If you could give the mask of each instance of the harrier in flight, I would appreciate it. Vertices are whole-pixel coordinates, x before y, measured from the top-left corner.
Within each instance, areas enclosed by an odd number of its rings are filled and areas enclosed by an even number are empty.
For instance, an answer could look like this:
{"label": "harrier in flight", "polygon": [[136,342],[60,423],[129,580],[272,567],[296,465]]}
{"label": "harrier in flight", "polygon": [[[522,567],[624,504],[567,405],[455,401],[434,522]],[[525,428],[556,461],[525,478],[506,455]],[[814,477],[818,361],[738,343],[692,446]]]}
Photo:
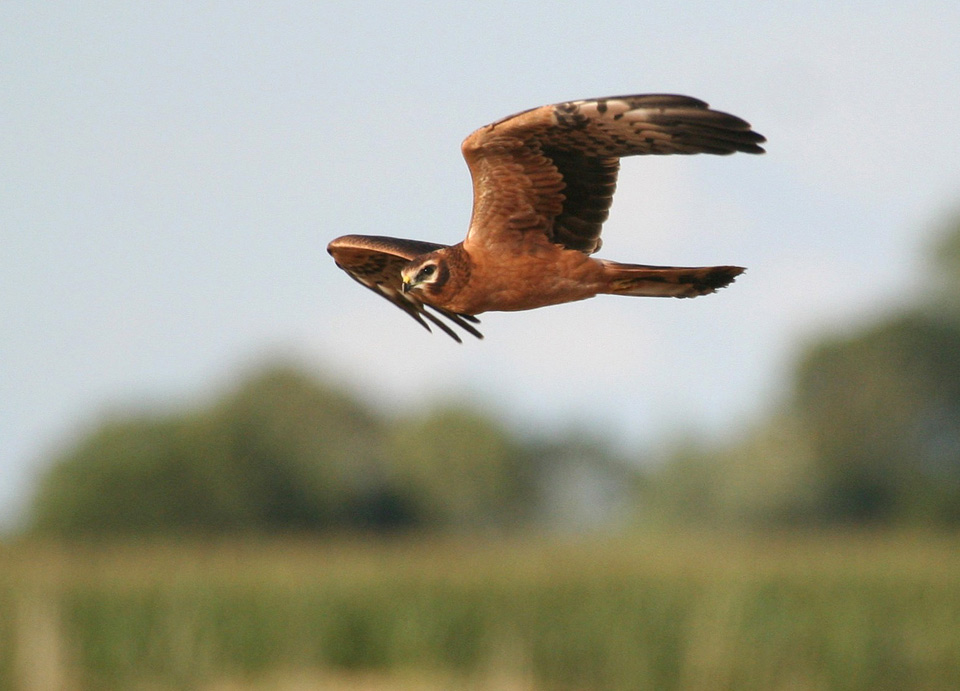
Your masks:
{"label": "harrier in flight", "polygon": [[347,235],[331,241],[327,248],[338,266],[359,282],[389,300],[430,330],[427,320],[459,342],[460,336],[443,318],[480,339],[475,315],[488,311],[517,311],[580,300],[603,294],[642,296],[693,297],[711,293],[731,283],[744,269],[736,266],[672,267],[628,264],[590,257],[601,247],[601,229],[611,206],[621,157],[634,155],[763,153],[764,138],[739,117],[709,109],[706,102],[680,95],[651,94],[573,101],[527,110],[476,130],[461,145],[472,177],[474,196],[472,217],[465,239],[454,246],[381,236]]}

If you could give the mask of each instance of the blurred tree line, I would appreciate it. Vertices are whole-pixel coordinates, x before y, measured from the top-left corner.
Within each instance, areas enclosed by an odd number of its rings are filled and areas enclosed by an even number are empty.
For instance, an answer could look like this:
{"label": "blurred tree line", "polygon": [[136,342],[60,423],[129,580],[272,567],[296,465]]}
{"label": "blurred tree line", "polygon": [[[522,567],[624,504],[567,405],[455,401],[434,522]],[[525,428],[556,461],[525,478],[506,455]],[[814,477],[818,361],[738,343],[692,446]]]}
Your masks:
{"label": "blurred tree line", "polygon": [[772,524],[817,524],[842,523],[953,525],[960,523],[960,217],[955,217],[940,235],[928,255],[924,290],[911,305],[892,311],[879,321],[835,335],[827,335],[807,347],[794,366],[788,390],[776,411],[737,442],[722,447],[700,443],[676,449],[654,478],[648,497],[656,514],[669,520],[702,520]]}
{"label": "blurred tree line", "polygon": [[943,525],[960,523],[960,222],[958,218],[931,253],[927,291],[912,305],[858,330],[824,338],[810,346],[793,367],[789,390],[776,411],[731,445],[690,441],[676,446],[665,461],[653,466],[619,460],[600,442],[575,434],[559,439],[523,439],[477,408],[453,404],[414,417],[387,418],[346,392],[287,365],[264,369],[208,407],[165,416],[147,415],[106,421],[48,467],[33,502],[32,525],[35,531],[66,535],[317,531],[510,528],[540,524],[582,528],[630,515],[660,521],[763,524],[912,523]]}
{"label": "blurred tree line", "polygon": [[567,474],[592,466],[603,479],[615,478],[620,491],[628,491],[637,472],[605,451],[600,444],[574,437],[564,440],[521,439],[481,410],[454,403],[411,417],[388,419],[347,392],[290,365],[268,366],[207,407],[164,416],[144,415],[107,420],[52,464],[40,482],[30,518],[35,532],[65,535],[135,535],[173,533],[295,532],[504,529],[540,521],[559,500],[576,516],[591,496],[565,497],[554,490]]}

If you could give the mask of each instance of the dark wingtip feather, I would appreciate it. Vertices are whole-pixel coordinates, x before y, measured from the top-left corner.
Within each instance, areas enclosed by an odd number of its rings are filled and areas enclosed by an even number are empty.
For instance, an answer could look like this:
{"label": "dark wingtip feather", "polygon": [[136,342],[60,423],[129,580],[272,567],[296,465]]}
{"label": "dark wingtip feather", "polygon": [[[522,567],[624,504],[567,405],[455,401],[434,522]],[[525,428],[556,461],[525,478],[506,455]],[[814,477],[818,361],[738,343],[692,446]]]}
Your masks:
{"label": "dark wingtip feather", "polygon": [[470,322],[477,324],[480,323],[478,319],[472,315],[463,314],[451,312],[426,304],[424,305],[438,312],[458,326],[479,339],[483,339],[482,333],[473,326]]}

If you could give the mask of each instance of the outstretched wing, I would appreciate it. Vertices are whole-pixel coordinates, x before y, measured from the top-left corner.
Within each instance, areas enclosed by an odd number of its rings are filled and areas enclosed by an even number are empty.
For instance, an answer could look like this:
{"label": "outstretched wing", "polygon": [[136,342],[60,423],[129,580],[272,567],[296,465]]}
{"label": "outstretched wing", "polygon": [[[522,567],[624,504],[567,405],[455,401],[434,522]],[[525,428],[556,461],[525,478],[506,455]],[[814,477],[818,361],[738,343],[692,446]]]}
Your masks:
{"label": "outstretched wing", "polygon": [[483,338],[482,334],[469,322],[479,323],[478,319],[470,315],[459,314],[424,303],[415,296],[401,290],[401,270],[406,263],[415,258],[446,246],[444,245],[405,239],[378,236],[346,235],[331,241],[327,248],[337,265],[358,282],[395,304],[430,331],[430,326],[425,319],[434,324],[456,341],[461,342],[460,336],[446,323],[424,308],[428,307],[477,338]]}
{"label": "outstretched wing", "polygon": [[620,157],[633,155],[762,153],[763,136],[753,131],[748,123],[738,117],[710,109],[705,102],[683,95],[651,94],[575,101],[541,107],[516,114],[474,131],[461,146],[473,178],[474,209],[465,247],[494,244],[526,232],[542,233],[551,242],[590,254],[599,249],[601,228],[608,215],[616,185]]}

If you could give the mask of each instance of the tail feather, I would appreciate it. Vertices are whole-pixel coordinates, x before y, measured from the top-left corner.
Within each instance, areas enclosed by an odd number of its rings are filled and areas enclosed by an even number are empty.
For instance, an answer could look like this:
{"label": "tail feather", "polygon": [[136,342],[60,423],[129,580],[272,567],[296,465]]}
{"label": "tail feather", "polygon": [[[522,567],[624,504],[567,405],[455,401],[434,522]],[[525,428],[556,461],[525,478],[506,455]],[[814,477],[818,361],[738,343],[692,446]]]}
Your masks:
{"label": "tail feather", "polygon": [[613,294],[637,296],[686,298],[709,294],[730,284],[739,275],[745,271],[744,267],[728,266],[700,267],[670,267],[624,264],[601,259],[608,282],[607,288],[604,292]]}

